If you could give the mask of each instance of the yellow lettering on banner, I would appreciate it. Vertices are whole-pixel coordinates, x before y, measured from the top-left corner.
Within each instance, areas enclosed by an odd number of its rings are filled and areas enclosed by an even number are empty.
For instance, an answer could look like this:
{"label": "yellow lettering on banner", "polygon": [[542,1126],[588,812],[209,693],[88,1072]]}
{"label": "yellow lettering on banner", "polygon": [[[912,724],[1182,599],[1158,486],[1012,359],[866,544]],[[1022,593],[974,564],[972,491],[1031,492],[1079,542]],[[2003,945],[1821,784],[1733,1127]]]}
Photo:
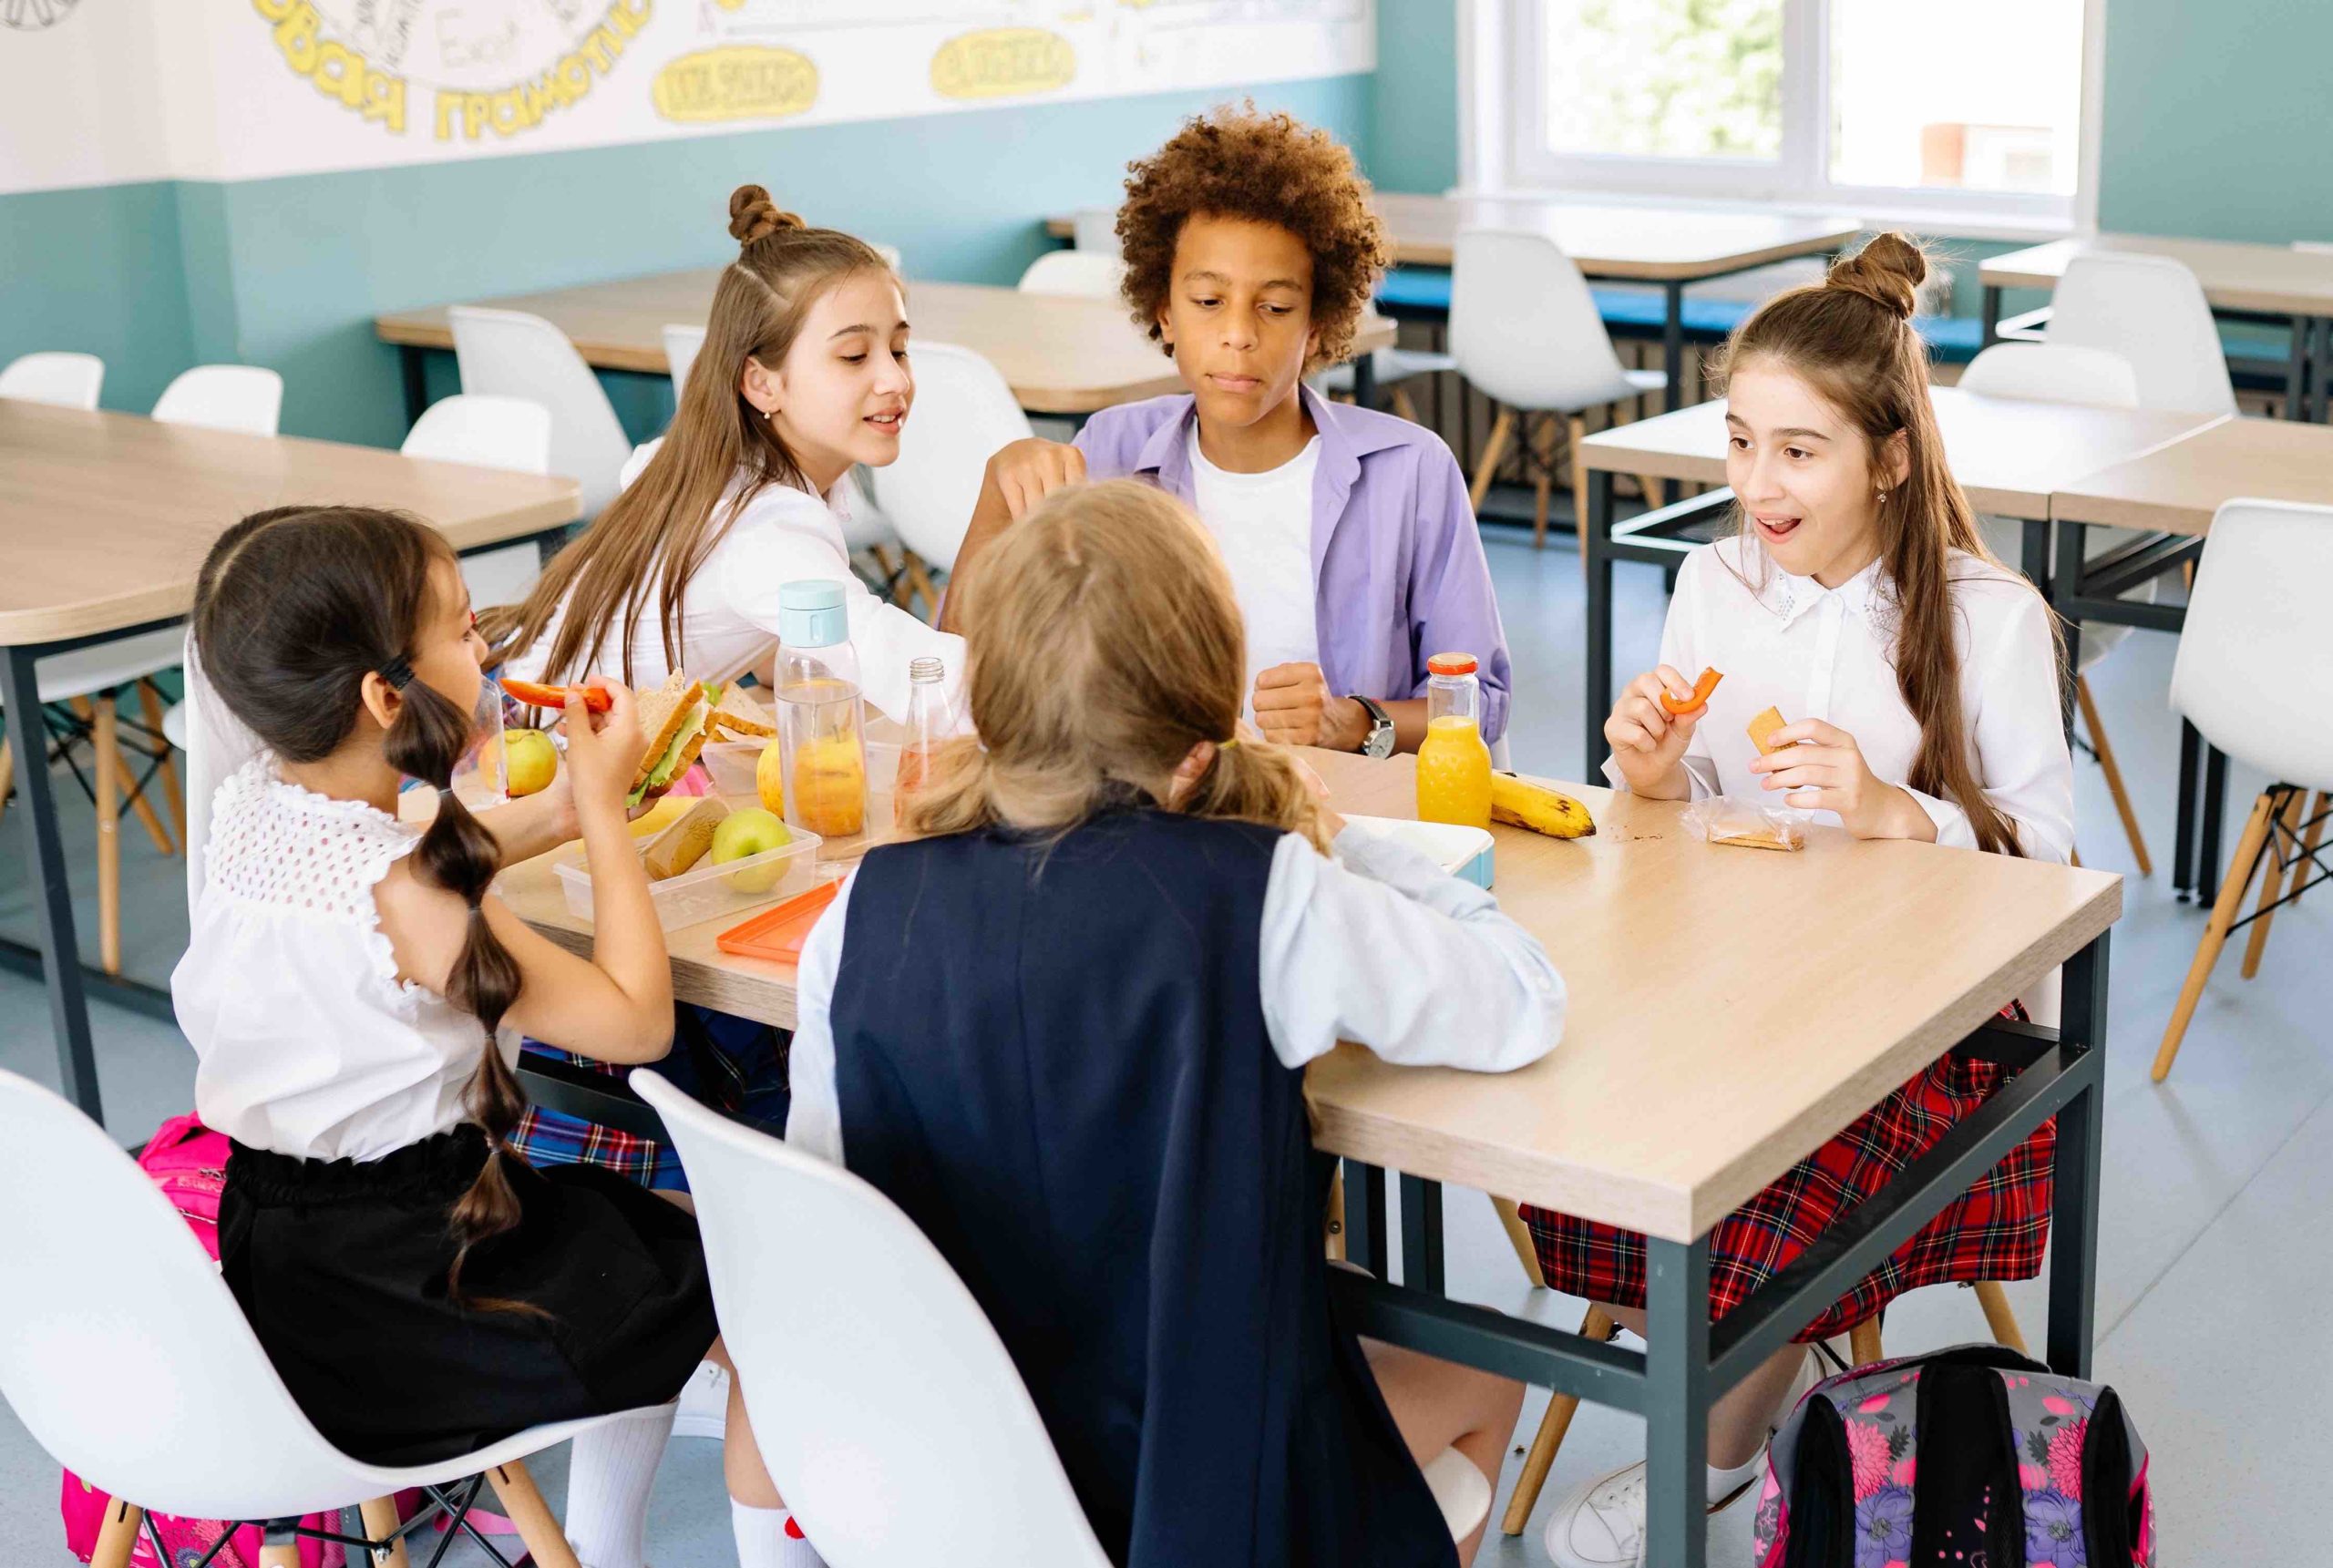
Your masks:
{"label": "yellow lettering on banner", "polygon": [[605,23],[594,28],[580,46],[581,51],[603,76],[612,70],[614,58],[622,50],[622,43]]}
{"label": "yellow lettering on banner", "polygon": [[677,123],[701,123],[782,118],[805,112],[816,102],[820,80],[816,66],[806,56],[790,49],[748,46],[734,46],[700,51],[671,61],[661,69],[653,84],[653,101],[660,117]]}
{"label": "yellow lettering on banner", "polygon": [[326,41],[322,45],[312,80],[322,94],[337,98],[351,110],[361,108],[363,87],[363,61],[337,42]]}
{"label": "yellow lettering on banner", "polygon": [[262,16],[272,22],[283,20],[293,8],[299,0],[254,0],[255,8]]}
{"label": "yellow lettering on banner", "polygon": [[275,41],[293,71],[301,76],[311,76],[314,69],[318,52],[317,36],[321,25],[320,18],[313,6],[305,0],[300,0],[279,23],[274,32]]}
{"label": "yellow lettering on banner", "polygon": [[609,20],[628,38],[641,30],[650,19],[653,10],[653,0],[615,0],[608,15]]}
{"label": "yellow lettering on banner", "polygon": [[1074,48],[1067,38],[1038,27],[1005,27],[962,35],[945,42],[930,60],[930,77],[934,90],[946,98],[962,100],[1031,94],[1056,89],[1067,85],[1076,75]]}
{"label": "yellow lettering on banner", "polygon": [[406,128],[406,83],[405,78],[367,67],[365,76],[365,100],[362,115],[366,120],[385,123],[390,133],[402,135]]}

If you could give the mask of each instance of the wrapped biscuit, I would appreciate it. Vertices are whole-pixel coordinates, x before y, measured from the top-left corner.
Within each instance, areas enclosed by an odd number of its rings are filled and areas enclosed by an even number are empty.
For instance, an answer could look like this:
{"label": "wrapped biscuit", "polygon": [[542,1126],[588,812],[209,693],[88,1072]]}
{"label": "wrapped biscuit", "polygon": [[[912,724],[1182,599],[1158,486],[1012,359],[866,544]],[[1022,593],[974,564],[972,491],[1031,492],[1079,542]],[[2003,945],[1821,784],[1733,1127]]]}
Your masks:
{"label": "wrapped biscuit", "polygon": [[1687,831],[1714,845],[1786,851],[1802,850],[1806,841],[1805,825],[1811,819],[1807,814],[1730,796],[1714,796],[1692,802],[1681,817]]}

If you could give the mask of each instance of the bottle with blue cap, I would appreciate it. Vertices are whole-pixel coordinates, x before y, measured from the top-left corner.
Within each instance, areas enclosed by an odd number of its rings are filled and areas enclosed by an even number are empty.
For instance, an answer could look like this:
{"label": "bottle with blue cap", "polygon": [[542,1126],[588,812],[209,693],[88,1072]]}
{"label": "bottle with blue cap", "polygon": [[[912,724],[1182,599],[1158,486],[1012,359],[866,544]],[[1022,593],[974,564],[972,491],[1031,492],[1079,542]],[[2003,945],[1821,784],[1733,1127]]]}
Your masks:
{"label": "bottle with blue cap", "polygon": [[861,676],[850,642],[844,585],[829,579],[787,582],[780,588],[780,649],[776,672],[778,733],[785,785],[785,815],[789,825],[831,840],[856,836],[865,829],[868,794]]}

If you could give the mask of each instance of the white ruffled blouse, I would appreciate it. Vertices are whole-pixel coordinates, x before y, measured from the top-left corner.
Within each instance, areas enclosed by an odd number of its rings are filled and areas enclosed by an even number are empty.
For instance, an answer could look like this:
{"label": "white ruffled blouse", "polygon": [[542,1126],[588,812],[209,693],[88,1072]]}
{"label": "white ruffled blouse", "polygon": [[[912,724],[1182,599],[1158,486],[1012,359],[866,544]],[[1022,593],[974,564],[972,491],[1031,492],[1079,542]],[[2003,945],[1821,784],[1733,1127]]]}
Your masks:
{"label": "white ruffled blouse", "polygon": [[[393,864],[416,847],[420,834],[362,802],[330,799],[281,779],[269,755],[252,759],[220,785],[211,818],[206,881],[196,906],[190,945],[170,982],[178,1021],[199,1058],[196,1108],[206,1124],[251,1147],[306,1159],[374,1161],[463,1122],[462,1098],[486,1038],[478,1019],[421,985],[400,981],[390,941],[379,928],[373,890]],[[519,1034],[506,1027],[499,1040],[506,1060],[516,1063]]]}

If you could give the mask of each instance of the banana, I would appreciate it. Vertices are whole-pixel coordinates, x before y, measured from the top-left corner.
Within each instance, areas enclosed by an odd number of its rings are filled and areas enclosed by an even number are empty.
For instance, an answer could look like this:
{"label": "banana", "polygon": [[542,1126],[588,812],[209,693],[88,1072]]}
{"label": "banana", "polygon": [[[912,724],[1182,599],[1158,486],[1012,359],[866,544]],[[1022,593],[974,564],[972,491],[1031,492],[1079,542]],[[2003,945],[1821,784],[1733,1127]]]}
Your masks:
{"label": "banana", "polygon": [[1492,820],[1514,825],[1547,836],[1568,839],[1592,835],[1597,830],[1587,806],[1578,800],[1557,791],[1507,774],[1495,774],[1492,780]]}

